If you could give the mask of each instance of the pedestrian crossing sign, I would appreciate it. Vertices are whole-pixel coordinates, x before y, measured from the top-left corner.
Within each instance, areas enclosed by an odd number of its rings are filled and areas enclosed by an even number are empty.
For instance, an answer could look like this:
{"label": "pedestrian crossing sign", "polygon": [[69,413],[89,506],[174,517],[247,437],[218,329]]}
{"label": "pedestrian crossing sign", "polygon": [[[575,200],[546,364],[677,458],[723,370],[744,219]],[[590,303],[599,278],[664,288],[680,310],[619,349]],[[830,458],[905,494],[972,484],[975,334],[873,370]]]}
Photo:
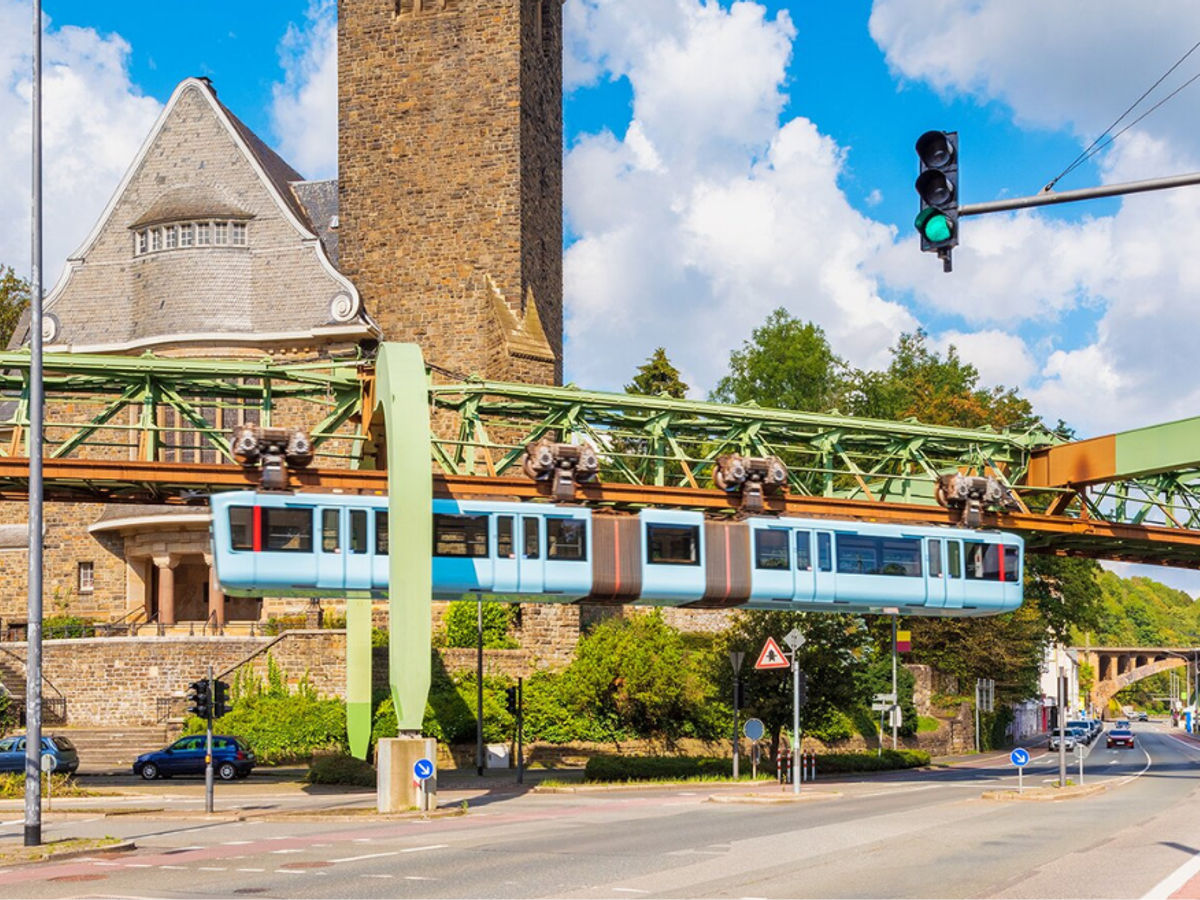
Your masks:
{"label": "pedestrian crossing sign", "polygon": [[755,669],[771,669],[788,668],[790,664],[783,652],[774,638],[769,636],[755,664]]}

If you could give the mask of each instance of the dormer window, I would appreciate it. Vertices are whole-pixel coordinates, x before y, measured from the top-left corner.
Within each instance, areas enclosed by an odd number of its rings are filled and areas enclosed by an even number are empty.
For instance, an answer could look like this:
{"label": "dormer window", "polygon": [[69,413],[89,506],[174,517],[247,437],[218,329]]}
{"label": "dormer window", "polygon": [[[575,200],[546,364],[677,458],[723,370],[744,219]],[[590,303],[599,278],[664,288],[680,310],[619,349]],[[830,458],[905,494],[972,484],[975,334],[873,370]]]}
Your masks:
{"label": "dormer window", "polygon": [[248,223],[244,221],[212,220],[175,223],[166,226],[137,229],[134,233],[134,250],[136,256],[179,249],[190,249],[196,247],[227,246],[248,247]]}

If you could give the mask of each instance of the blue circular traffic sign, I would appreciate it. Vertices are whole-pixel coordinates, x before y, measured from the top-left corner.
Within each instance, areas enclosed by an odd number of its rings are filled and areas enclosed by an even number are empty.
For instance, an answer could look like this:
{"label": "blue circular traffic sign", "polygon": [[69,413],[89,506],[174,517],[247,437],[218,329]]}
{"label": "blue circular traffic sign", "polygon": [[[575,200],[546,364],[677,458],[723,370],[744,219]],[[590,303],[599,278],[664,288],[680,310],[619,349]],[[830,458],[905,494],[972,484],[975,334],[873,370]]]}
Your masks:
{"label": "blue circular traffic sign", "polygon": [[744,723],[743,730],[744,735],[750,740],[756,742],[762,738],[765,732],[765,727],[762,721],[756,718],[750,718]]}
{"label": "blue circular traffic sign", "polygon": [[415,762],[413,768],[414,776],[419,780],[423,781],[428,779],[433,776],[434,767],[433,762],[426,758],[421,758]]}
{"label": "blue circular traffic sign", "polygon": [[1028,764],[1030,757],[1029,753],[1026,749],[1018,747],[1012,750],[1010,757],[1011,763],[1018,767],[1023,767]]}

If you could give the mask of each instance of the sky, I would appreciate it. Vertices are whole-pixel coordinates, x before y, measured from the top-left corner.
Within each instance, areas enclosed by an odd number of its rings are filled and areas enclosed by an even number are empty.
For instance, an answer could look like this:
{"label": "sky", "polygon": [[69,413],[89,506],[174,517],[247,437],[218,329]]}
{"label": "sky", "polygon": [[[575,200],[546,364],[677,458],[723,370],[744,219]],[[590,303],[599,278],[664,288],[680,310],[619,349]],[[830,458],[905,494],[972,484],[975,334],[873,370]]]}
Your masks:
{"label": "sky", "polygon": [[[1048,423],[1064,419],[1082,438],[1187,417],[1200,413],[1200,375],[1190,363],[1200,330],[1200,187],[964,219],[951,275],[916,245],[915,139],[928,128],[959,131],[961,203],[1035,195],[1178,61],[1184,60],[1117,130],[1178,88],[1178,92],[1057,184],[1059,191],[1200,171],[1200,83],[1200,49],[1200,5],[1179,0],[1149,3],[1010,0],[857,0],[834,4],[809,0],[565,0],[565,378],[592,389],[620,389],[658,346],[662,345],[698,398],[726,372],[729,356],[777,306],[823,327],[835,353],[857,367],[884,367],[899,334],[922,328],[937,349],[954,345],[988,385],[1016,386]],[[223,102],[308,178],[336,176],[336,7],[333,0],[272,0],[268,3],[45,0],[45,277],[48,288],[98,216],[176,84],[187,76],[210,76]],[[0,261],[28,274],[30,1],[0,0],[0,222]]]}

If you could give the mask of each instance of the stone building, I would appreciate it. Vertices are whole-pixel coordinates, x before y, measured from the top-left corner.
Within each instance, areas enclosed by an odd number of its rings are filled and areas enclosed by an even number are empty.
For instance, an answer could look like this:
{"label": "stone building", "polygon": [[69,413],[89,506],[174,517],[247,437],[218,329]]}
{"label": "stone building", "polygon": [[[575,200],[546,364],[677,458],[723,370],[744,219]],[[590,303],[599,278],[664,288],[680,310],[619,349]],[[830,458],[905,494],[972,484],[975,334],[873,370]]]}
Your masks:
{"label": "stone building", "polygon": [[[220,103],[212,86],[202,79],[187,79],[176,88],[95,227],[68,261],[62,276],[44,301],[43,335],[47,352],[208,357],[270,357],[299,361],[357,354],[360,343],[377,341],[380,329],[366,313],[354,284],[336,269],[336,188],[333,182],[307,182]],[[206,512],[197,509],[54,503],[46,504],[46,615],[69,614],[110,622],[126,617],[164,624],[257,621],[263,613],[259,601],[225,600],[212,577]],[[0,616],[6,626],[24,623],[27,554],[11,547],[0,555],[0,583],[14,589],[0,592]],[[166,451],[172,461],[214,462],[200,449]],[[224,430],[240,423],[217,409],[208,411],[211,425]],[[24,508],[6,503],[0,513],[10,524],[24,519]],[[27,322],[14,334],[14,345],[28,341]],[[187,426],[178,420],[159,423],[168,430]],[[109,447],[110,457],[133,451]]]}

